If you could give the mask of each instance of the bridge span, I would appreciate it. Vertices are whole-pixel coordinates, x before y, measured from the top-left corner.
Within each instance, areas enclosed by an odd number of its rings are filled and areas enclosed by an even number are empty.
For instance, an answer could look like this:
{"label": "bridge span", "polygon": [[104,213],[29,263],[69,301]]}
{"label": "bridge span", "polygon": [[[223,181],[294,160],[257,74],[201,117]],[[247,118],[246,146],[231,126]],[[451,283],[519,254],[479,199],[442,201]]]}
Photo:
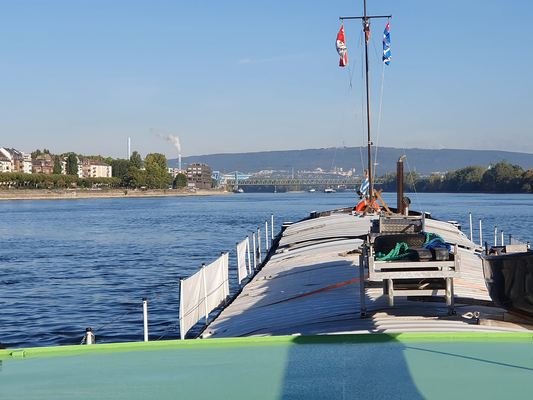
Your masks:
{"label": "bridge span", "polygon": [[[330,179],[282,179],[260,178],[249,178],[244,180],[238,180],[237,183],[238,187],[245,186],[313,186],[317,187],[326,186],[336,186],[340,185],[353,186],[359,186],[363,183],[363,178]],[[235,186],[235,179],[230,179],[226,181],[228,185]],[[380,184],[381,180],[374,181],[375,184]]]}

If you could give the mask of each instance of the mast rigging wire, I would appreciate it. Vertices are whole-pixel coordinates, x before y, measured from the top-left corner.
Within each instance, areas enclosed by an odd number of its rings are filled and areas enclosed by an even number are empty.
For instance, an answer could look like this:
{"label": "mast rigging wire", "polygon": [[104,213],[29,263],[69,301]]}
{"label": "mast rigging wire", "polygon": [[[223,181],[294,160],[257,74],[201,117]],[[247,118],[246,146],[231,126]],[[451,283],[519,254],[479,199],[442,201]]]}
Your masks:
{"label": "mast rigging wire", "polygon": [[379,144],[379,140],[381,121],[382,112],[383,96],[384,87],[385,79],[385,69],[383,64],[381,68],[382,70],[382,78],[380,96],[379,108],[378,115],[378,119],[376,137],[375,152],[374,159],[375,165],[374,172],[374,176],[377,176],[377,159]]}
{"label": "mast rigging wire", "polygon": [[[362,127],[361,132],[360,158],[362,166],[362,171],[364,172],[366,168],[365,165],[363,153],[362,149],[365,141],[365,137],[366,127],[365,122],[366,122],[365,118],[361,118],[361,123]],[[360,40],[361,60],[365,59],[364,58],[364,48],[362,45],[364,38],[365,33],[362,29],[360,32]],[[365,71],[363,66],[363,62],[361,62],[361,88],[364,88],[365,84]],[[364,90],[361,90],[361,115],[365,114],[364,108],[365,100],[365,95]]]}
{"label": "mast rigging wire", "polygon": [[411,169],[409,163],[409,159],[406,154],[405,152],[405,148],[401,149],[403,150],[404,154],[406,157],[405,159],[407,164],[410,180],[411,180],[412,188],[415,194],[420,211],[423,215],[424,212],[422,208],[422,207],[418,192],[417,193],[416,187]]}

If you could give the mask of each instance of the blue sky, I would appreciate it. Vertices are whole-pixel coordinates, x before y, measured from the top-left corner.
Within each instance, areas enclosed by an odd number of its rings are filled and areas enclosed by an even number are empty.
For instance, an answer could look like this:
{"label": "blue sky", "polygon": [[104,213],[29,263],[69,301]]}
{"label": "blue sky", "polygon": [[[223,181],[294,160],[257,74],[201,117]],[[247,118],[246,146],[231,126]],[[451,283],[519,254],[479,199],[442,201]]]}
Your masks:
{"label": "blue sky", "polygon": [[[344,21],[350,67],[340,69],[334,41],[341,24],[338,16],[362,15],[362,1],[250,1],[90,0],[0,0],[1,93],[0,98],[0,146],[12,147],[28,152],[46,147],[55,153],[71,152],[125,158],[127,138],[131,136],[132,148],[142,155],[158,151],[174,159],[178,150],[156,134],[179,136],[183,156],[219,153],[356,146],[366,143],[362,116],[361,29],[359,20]],[[530,70],[532,63],[528,15],[533,12],[531,1],[456,0],[438,1],[416,0],[368,0],[369,15],[390,14],[392,63],[385,71],[381,118],[378,123],[381,83],[381,39],[386,20],[373,20],[370,46],[373,143],[389,147],[495,149],[533,153],[530,122],[532,112]]]}

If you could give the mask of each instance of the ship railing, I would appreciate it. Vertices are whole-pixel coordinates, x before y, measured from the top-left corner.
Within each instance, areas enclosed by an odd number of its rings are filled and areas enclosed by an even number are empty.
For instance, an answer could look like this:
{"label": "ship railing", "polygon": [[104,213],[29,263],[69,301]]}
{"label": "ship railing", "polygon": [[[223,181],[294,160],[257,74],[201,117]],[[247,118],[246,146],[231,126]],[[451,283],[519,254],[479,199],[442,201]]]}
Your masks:
{"label": "ship railing", "polygon": [[[169,282],[170,287],[164,292],[174,291],[177,285],[179,289],[179,307],[178,322],[168,328],[157,340],[161,339],[169,333],[179,327],[180,337],[183,340],[188,332],[198,323],[204,319],[206,327],[209,323],[210,315],[213,311],[218,310],[227,305],[230,298],[230,262],[229,255],[236,249],[237,269],[237,284],[240,288],[246,280],[250,280],[263,264],[262,251],[261,228],[256,231],[252,232],[252,246],[248,235],[242,242],[236,243],[236,247],[223,254],[215,261],[208,265],[203,264],[200,270],[186,279],[181,278],[179,282]],[[135,311],[142,306],[143,312],[144,341],[149,341],[148,318],[148,304],[164,293],[160,293],[150,300],[143,298],[141,302],[123,314],[97,329],[88,328],[80,344],[95,344],[95,332],[100,331]],[[274,242],[274,218],[271,214],[271,228],[269,232],[268,221],[265,221],[265,256]]]}
{"label": "ship railing", "polygon": [[509,235],[509,244],[512,245],[526,245],[529,250],[530,248],[530,242],[522,241],[522,240],[515,237],[510,234]]}
{"label": "ship railing", "polygon": [[[498,246],[498,239],[500,243],[499,246],[505,246],[505,235],[503,230],[498,231],[498,227],[494,226],[493,234],[494,240],[494,246]],[[510,234],[508,236],[508,245],[527,245],[528,250],[530,247],[530,243],[517,238]],[[477,231],[479,240],[479,245],[483,248],[483,234],[482,221],[483,220],[479,219],[479,230]],[[474,227],[472,223],[472,213],[469,213],[469,221],[470,237],[469,237],[472,242],[474,241],[474,235],[475,231]],[[490,243],[486,243],[487,246]]]}

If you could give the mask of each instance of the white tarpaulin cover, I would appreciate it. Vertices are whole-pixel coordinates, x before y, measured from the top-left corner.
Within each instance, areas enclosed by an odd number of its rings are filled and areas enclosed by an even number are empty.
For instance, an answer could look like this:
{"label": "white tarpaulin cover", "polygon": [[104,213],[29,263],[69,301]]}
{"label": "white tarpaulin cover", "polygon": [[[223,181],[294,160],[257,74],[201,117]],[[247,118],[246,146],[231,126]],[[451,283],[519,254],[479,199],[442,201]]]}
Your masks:
{"label": "white tarpaulin cover", "polygon": [[201,318],[205,316],[205,308],[204,301],[205,297],[203,281],[203,271],[201,270],[195,274],[181,282],[180,295],[180,308],[179,312],[180,328],[180,335],[182,340],[189,329],[197,323]]}
{"label": "white tarpaulin cover", "polygon": [[207,316],[207,314],[221,305],[226,299],[229,294],[229,288],[228,269],[229,259],[228,254],[223,254],[219,259],[207,266],[190,277],[182,281],[180,292],[180,308],[179,312],[180,328],[180,334],[182,341],[186,333],[201,319]]}
{"label": "white tarpaulin cover", "polygon": [[244,278],[246,278],[249,274],[246,263],[246,255],[249,250],[249,240],[248,236],[245,240],[237,244],[237,249],[238,271],[238,283],[240,284]]}
{"label": "white tarpaulin cover", "polygon": [[228,254],[225,254],[211,264],[205,267],[205,275],[207,295],[207,308],[209,312],[219,307],[226,299],[229,294],[229,283],[227,278],[228,274]]}

